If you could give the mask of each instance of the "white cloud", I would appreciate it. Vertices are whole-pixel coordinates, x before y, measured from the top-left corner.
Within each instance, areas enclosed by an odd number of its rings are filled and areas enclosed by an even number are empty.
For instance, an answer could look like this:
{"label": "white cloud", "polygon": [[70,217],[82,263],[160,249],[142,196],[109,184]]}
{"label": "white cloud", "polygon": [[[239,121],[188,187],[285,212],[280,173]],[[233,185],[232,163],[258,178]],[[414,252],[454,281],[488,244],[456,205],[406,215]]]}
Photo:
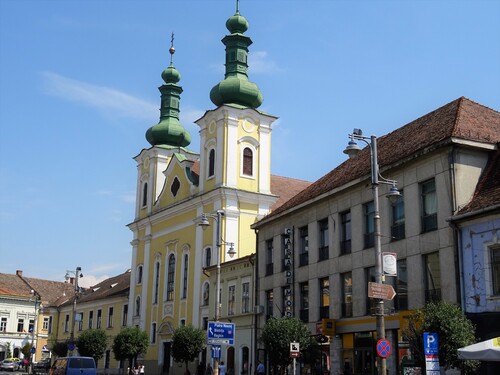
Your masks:
{"label": "white cloud", "polygon": [[248,61],[250,74],[256,73],[257,74],[271,74],[285,71],[277,65],[276,62],[268,58],[268,53],[265,51],[255,51],[250,53],[249,54]]}
{"label": "white cloud", "polygon": [[105,112],[113,112],[114,116],[127,117],[131,117],[149,120],[157,116],[158,109],[156,105],[108,87],[95,85],[65,77],[55,73],[49,72],[43,72],[42,75],[46,93],[52,95],[83,104]]}

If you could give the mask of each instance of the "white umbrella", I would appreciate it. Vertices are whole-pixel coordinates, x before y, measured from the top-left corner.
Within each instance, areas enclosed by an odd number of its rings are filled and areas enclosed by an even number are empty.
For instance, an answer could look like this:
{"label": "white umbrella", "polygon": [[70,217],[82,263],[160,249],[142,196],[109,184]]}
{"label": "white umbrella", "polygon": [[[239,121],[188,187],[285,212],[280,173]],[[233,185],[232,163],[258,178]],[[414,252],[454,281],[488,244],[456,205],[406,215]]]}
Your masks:
{"label": "white umbrella", "polygon": [[495,338],[484,341],[471,345],[458,349],[458,356],[460,359],[469,360],[494,361],[500,361],[500,336]]}

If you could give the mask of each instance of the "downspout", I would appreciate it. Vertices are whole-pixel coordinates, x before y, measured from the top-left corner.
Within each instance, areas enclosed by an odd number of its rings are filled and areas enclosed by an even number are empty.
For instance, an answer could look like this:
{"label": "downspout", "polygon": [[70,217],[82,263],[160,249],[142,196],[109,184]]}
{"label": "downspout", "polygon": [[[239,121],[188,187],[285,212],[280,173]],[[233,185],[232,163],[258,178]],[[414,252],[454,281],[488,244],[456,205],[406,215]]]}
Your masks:
{"label": "downspout", "polygon": [[259,306],[259,300],[258,293],[259,289],[258,280],[259,280],[258,273],[259,256],[258,245],[259,239],[258,235],[259,231],[258,229],[254,229],[256,241],[255,246],[255,257],[253,265],[254,269],[253,276],[254,274],[254,310],[252,316],[253,323],[254,327],[252,349],[253,347],[253,356],[252,354],[253,361],[250,363],[248,375],[252,374],[253,363],[257,363],[258,343],[258,337],[257,333],[258,327],[258,315],[260,311],[255,312],[255,306]]}
{"label": "downspout", "polygon": [[[450,225],[453,231],[454,242],[455,252],[455,260],[458,265],[458,272],[455,273],[456,284],[459,285],[459,291],[457,291],[457,298],[460,302],[462,308],[465,308],[464,301],[465,292],[464,289],[463,277],[464,273],[463,266],[463,255],[461,249],[461,234],[459,228],[455,224],[450,221]],[[456,201],[456,185],[455,181],[456,177],[455,172],[455,149],[453,146],[451,150],[448,157],[451,188],[451,199],[452,215],[455,215],[457,213],[458,209]]]}

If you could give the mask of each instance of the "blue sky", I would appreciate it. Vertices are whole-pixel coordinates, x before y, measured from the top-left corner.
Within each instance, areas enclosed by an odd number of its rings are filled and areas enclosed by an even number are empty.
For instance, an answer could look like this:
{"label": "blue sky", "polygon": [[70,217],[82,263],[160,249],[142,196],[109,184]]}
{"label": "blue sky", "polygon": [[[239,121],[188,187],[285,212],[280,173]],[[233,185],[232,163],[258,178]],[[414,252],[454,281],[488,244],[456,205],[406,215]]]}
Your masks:
{"label": "blue sky", "polygon": [[[130,268],[132,235],[126,226],[134,217],[136,166],[132,158],[149,145],[144,136],[147,129],[158,122],[160,74],[169,64],[170,33],[175,32],[174,64],[181,74],[181,123],[191,132],[193,140],[189,148],[199,152],[198,128],[192,122],[214,106],[209,99],[209,90],[223,78],[225,21],[235,12],[235,0],[86,0],[0,0],[0,273],[12,273],[19,269],[27,276],[63,281],[65,272],[82,266],[85,287]],[[251,25],[246,34],[251,37],[249,79],[257,84],[265,97],[261,110],[280,117],[273,129],[272,174],[314,181],[342,162],[348,134],[354,127],[363,129],[365,134],[383,135],[459,97],[463,96],[500,111],[500,1],[416,1],[240,0],[240,11]]]}

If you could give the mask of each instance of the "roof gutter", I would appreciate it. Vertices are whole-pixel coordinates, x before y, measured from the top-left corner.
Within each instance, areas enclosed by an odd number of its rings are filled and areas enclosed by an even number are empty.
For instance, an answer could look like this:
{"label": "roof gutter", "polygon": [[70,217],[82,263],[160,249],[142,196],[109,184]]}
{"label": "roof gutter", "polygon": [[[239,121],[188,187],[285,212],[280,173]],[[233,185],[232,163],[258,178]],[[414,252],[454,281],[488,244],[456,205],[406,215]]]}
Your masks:
{"label": "roof gutter", "polygon": [[465,213],[460,215],[453,216],[446,219],[446,221],[451,222],[455,222],[471,218],[472,217],[490,213],[500,209],[500,204],[495,205],[483,208],[470,212]]}

